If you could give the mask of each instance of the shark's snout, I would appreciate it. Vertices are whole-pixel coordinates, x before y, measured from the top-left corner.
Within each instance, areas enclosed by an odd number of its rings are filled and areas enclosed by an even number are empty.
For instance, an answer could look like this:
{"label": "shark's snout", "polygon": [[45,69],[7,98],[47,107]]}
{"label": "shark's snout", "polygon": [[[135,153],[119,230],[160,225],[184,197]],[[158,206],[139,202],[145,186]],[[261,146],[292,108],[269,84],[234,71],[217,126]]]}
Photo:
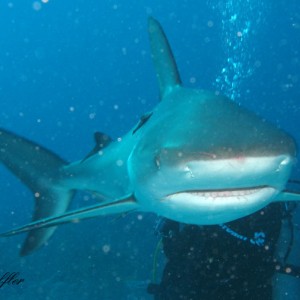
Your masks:
{"label": "shark's snout", "polygon": [[[154,158],[159,172],[167,174],[163,178],[181,178],[178,182],[178,192],[184,185],[188,190],[219,189],[223,190],[245,188],[251,188],[262,185],[273,187],[279,190],[283,188],[282,183],[286,181],[289,177],[294,160],[294,158],[288,154],[264,156],[254,156],[239,155],[228,158],[219,156],[217,154],[204,152],[187,152],[176,149],[162,149],[159,154]],[[174,189],[174,183],[169,183]]]}

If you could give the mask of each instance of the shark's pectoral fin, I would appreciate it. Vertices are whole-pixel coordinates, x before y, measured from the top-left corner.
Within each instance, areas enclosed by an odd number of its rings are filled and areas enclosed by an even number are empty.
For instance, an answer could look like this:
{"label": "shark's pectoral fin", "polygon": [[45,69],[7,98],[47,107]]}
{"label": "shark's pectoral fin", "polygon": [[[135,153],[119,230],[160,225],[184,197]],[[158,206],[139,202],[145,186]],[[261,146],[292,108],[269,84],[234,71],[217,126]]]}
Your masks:
{"label": "shark's pectoral fin", "polygon": [[274,200],[272,201],[275,202],[296,201],[300,201],[300,192],[289,191],[287,190],[278,194]]}
{"label": "shark's pectoral fin", "polygon": [[47,227],[51,227],[71,222],[77,222],[84,219],[107,215],[127,212],[139,209],[139,207],[133,195],[129,196],[116,201],[103,203],[89,206],[75,210],[72,210],[60,215],[56,215],[33,222],[23,226],[1,234],[0,237],[5,237],[13,235],[30,231],[35,232],[35,236],[39,232],[43,232]]}

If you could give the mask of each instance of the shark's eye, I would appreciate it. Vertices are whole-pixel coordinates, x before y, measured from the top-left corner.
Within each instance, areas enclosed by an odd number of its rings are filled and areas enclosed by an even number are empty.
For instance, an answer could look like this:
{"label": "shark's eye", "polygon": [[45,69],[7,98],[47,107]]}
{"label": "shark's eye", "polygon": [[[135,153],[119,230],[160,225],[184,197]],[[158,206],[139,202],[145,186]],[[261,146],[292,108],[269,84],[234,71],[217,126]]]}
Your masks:
{"label": "shark's eye", "polygon": [[153,113],[151,112],[149,113],[147,113],[141,117],[139,122],[134,130],[133,129],[132,135],[134,135],[145,123],[149,120]]}

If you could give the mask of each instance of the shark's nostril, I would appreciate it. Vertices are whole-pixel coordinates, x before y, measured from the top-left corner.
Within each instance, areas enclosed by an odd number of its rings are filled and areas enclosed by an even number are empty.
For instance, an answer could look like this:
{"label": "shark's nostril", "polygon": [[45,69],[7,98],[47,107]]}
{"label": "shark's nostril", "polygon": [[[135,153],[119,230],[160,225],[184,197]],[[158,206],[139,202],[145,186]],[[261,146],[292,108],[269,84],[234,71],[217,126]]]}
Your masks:
{"label": "shark's nostril", "polygon": [[290,164],[291,160],[292,159],[288,156],[283,159],[282,160],[278,166],[276,170],[276,172],[280,172],[284,167]]}
{"label": "shark's nostril", "polygon": [[195,178],[195,176],[192,171],[188,165],[187,164],[184,170],[188,173],[189,173],[191,178]]}
{"label": "shark's nostril", "polygon": [[285,158],[284,158],[280,164],[282,166],[288,165],[290,163],[291,159],[289,156]]}

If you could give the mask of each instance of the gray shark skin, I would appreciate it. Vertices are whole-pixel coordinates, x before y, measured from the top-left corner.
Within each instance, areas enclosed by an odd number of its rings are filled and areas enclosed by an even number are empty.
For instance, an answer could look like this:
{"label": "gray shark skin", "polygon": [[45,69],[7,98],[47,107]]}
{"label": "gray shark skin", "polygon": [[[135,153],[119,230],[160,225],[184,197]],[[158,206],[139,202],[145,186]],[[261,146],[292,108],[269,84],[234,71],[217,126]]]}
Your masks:
{"label": "gray shark skin", "polygon": [[[96,133],[96,147],[83,160],[69,164],[41,146],[5,130],[0,128],[0,158],[3,164],[30,188],[34,195],[36,204],[32,222],[26,225],[2,234],[3,237],[30,231],[21,250],[21,255],[27,255],[45,243],[53,233],[57,225],[98,216],[135,211],[151,212],[183,223],[203,225],[223,223],[243,217],[252,213],[275,201],[300,201],[300,194],[285,191],[296,156],[295,142],[288,134],[243,108],[227,98],[208,91],[183,88],[175,61],[166,37],[159,23],[154,18],[149,18],[149,33],[152,56],[159,84],[160,101],[153,111],[142,117],[139,123],[120,140],[114,142],[104,134]],[[82,190],[99,196],[99,203],[75,210],[67,210],[76,190]]]}

